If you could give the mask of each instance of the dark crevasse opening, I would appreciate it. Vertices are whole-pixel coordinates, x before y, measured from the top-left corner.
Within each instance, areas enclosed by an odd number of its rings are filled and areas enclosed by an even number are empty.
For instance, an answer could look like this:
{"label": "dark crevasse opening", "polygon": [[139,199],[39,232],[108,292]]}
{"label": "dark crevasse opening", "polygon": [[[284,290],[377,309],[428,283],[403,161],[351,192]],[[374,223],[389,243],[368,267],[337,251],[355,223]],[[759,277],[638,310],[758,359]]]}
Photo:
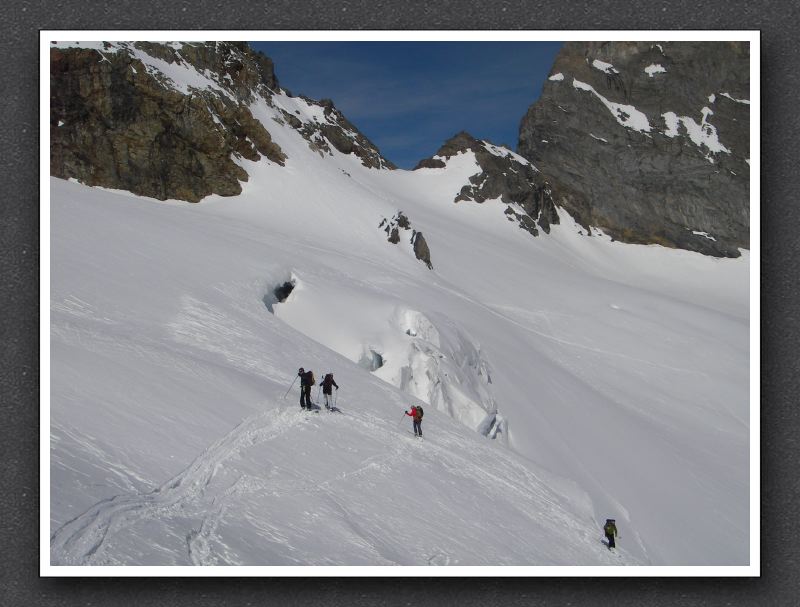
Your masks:
{"label": "dark crevasse opening", "polygon": [[372,349],[366,349],[358,362],[360,366],[367,369],[371,372],[381,368],[385,363],[383,356],[379,353]]}
{"label": "dark crevasse opening", "polygon": [[294,282],[288,281],[275,288],[273,292],[278,302],[280,303],[284,301],[292,291],[294,288]]}
{"label": "dark crevasse opening", "polygon": [[284,302],[292,292],[295,286],[294,280],[290,280],[276,286],[268,291],[263,297],[263,301],[267,308],[272,313],[274,313],[274,304]]}

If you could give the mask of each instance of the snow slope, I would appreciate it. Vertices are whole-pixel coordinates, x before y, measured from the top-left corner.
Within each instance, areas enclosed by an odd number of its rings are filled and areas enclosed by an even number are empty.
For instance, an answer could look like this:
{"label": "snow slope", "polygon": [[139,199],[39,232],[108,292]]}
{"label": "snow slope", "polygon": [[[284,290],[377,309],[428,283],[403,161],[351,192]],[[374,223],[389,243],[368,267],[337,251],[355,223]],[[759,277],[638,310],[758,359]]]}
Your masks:
{"label": "snow slope", "polygon": [[[472,152],[452,157],[445,168],[410,172],[367,169],[352,155],[319,156],[293,128],[276,126],[277,109],[259,100],[251,108],[289,157],[285,166],[241,161],[251,177],[237,198],[211,197],[198,204],[160,202],[51,179],[51,436],[50,555],[52,564],[441,565],[740,565],[748,563],[749,359],[748,252],[738,259],[707,258],[690,252],[615,243],[603,236],[585,237],[565,214],[549,236],[535,238],[506,219],[501,201],[452,203],[467,178],[479,170]],[[299,366],[336,374],[340,414],[300,412],[297,385],[284,397]],[[392,246],[377,225],[401,209],[430,245],[433,271],[415,258],[407,237]],[[424,441],[413,439],[404,409],[414,402],[425,402]],[[622,537],[618,554],[603,547],[600,528],[606,517],[616,518]],[[284,303],[275,301],[272,290],[290,279],[296,286]],[[307,102],[283,95],[279,103],[290,110]]]}

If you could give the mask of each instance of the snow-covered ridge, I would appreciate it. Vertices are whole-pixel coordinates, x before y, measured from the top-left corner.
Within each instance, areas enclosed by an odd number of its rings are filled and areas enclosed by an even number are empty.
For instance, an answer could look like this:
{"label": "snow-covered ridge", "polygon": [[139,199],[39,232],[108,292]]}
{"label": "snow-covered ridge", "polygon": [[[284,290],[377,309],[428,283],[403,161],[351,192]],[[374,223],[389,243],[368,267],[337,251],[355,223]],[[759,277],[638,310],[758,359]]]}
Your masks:
{"label": "snow-covered ridge", "polygon": [[150,75],[167,87],[187,95],[191,94],[193,90],[210,90],[223,95],[235,101],[234,96],[219,82],[215,78],[219,77],[207,70],[201,71],[197,70],[190,62],[181,57],[180,52],[185,43],[174,42],[166,44],[175,50],[178,61],[168,62],[162,59],[151,55],[129,42],[55,42],[50,45],[54,48],[81,48],[94,49],[99,53],[99,61],[105,60],[105,54],[123,52],[128,53],[131,57],[140,61]]}
{"label": "snow-covered ridge", "polygon": [[503,158],[510,157],[519,163],[526,166],[528,165],[533,166],[529,161],[515,152],[505,147],[495,145],[487,141],[482,140],[483,145],[487,151],[496,156]]}
{"label": "snow-covered ridge", "polygon": [[269,98],[271,105],[292,115],[296,115],[303,124],[313,123],[318,124],[334,124],[326,115],[323,107],[304,98],[300,97],[290,97],[283,90]]}

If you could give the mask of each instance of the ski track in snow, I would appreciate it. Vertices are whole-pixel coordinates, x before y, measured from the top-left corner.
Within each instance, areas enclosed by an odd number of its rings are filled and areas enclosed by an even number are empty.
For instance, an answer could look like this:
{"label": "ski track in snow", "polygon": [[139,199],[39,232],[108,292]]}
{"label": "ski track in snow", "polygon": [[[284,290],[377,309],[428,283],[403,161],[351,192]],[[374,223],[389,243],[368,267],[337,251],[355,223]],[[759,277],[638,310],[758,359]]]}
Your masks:
{"label": "ski track in snow", "polygon": [[[78,517],[60,527],[51,538],[51,553],[53,565],[88,565],[103,564],[102,548],[107,537],[144,519],[163,518],[178,513],[185,503],[200,498],[213,479],[222,463],[246,448],[278,436],[305,419],[289,412],[273,411],[259,414],[243,422],[228,434],[204,451],[189,467],[154,491],[146,494],[120,495],[97,504]],[[209,542],[224,511],[224,504],[203,521],[200,530],[187,539],[190,558],[196,564],[208,564],[210,556]],[[238,482],[226,493],[228,497],[237,491]]]}
{"label": "ski track in snow", "polygon": [[[240,456],[244,450],[276,438],[301,424],[318,419],[315,415],[277,408],[250,417],[204,451],[183,471],[150,493],[121,495],[97,503],[83,514],[63,525],[51,537],[51,560],[54,565],[99,565],[120,564],[117,558],[104,554],[105,544],[117,534],[147,520],[191,517],[201,512],[201,521],[185,537],[186,562],[196,565],[242,564],[229,555],[215,553],[215,546],[227,548],[217,532],[231,501],[243,494],[268,488],[276,497],[299,493],[306,495],[320,494],[346,524],[352,542],[371,555],[374,563],[397,566],[421,564],[409,553],[398,549],[366,521],[361,522],[357,507],[336,492],[336,483],[361,474],[388,475],[397,464],[442,469],[450,476],[462,478],[488,492],[500,490],[518,496],[519,503],[534,504],[536,509],[528,514],[539,518],[544,517],[558,527],[581,534],[585,531],[548,487],[547,480],[521,464],[508,451],[495,450],[503,466],[503,475],[484,469],[469,457],[474,449],[453,431],[443,431],[434,442],[411,440],[404,435],[406,431],[376,418],[348,417],[348,423],[362,425],[386,447],[382,453],[365,458],[355,467],[322,481],[295,470],[290,471],[297,481],[275,483],[241,474],[224,490],[210,490],[211,483],[225,463]],[[444,549],[434,549],[423,557],[429,565],[448,565],[458,563]],[[336,425],[343,417],[331,416],[325,419]],[[467,455],[459,454],[467,447]]]}
{"label": "ski track in snow", "polygon": [[[726,347],[742,339],[722,339],[722,329],[738,319],[728,310],[747,310],[743,295],[727,283],[744,277],[729,268],[739,262],[718,262],[726,289],[705,308],[705,290],[683,276],[707,266],[681,255],[641,257],[645,250],[626,244],[625,254],[596,264],[586,262],[593,250],[560,212],[562,225],[533,246],[508,232],[502,204],[453,205],[453,198],[479,167],[472,152],[449,159],[445,170],[384,173],[363,167],[355,156],[311,149],[294,129],[275,127],[271,119],[282,117],[271,101],[251,106],[289,159],[282,169],[269,162],[240,161],[250,176],[240,196],[191,206],[158,203],[51,179],[54,272],[51,286],[52,391],[51,461],[56,508],[51,515],[50,563],[58,565],[172,564],[358,565],[746,563],[747,551],[736,544],[748,527],[740,502],[747,472],[732,473],[728,463],[709,456],[709,462],[674,456],[685,438],[690,446],[713,439],[706,451],[741,467],[747,412],[734,379],[748,370],[740,354]],[[353,302],[331,324],[350,322],[349,331],[367,345],[398,328],[377,326],[369,313],[382,305],[421,315],[442,309],[452,319],[450,367],[459,371],[474,353],[457,347],[475,332],[486,338],[474,354],[478,364],[485,348],[488,367],[509,368],[530,353],[562,370],[569,386],[589,396],[582,417],[577,405],[559,409],[573,394],[543,382],[540,400],[552,408],[529,406],[529,393],[496,380],[488,395],[498,402],[517,442],[502,449],[434,411],[424,442],[409,436],[410,422],[390,419],[409,399],[349,363],[335,333],[326,343],[314,331],[302,334],[278,315],[268,315],[263,298],[278,281],[297,276],[300,293],[323,300],[334,295]],[[626,310],[595,330],[595,306],[561,305],[561,296],[605,298],[622,304],[644,292],[693,323],[666,316],[666,336],[681,340],[716,315],[727,322],[714,323],[704,334],[715,340],[701,351],[719,364],[673,355],[673,349],[654,351],[616,330],[632,312]],[[288,360],[338,370],[351,395],[346,416],[307,415],[279,400],[292,377]],[[641,435],[641,453],[617,443],[594,451],[566,433],[588,431],[596,396],[638,413],[620,417],[620,432],[649,430]],[[430,244],[437,271],[423,271],[409,250],[389,247],[377,227],[380,220],[402,208]],[[642,262],[664,264],[663,276],[684,287],[694,308],[688,309],[671,289],[606,276],[605,266],[615,258],[639,273]],[[626,548],[609,553],[599,541],[600,516],[614,515],[625,524]],[[677,403],[658,412],[630,407],[649,375],[662,380],[661,392],[651,400]],[[583,84],[626,128],[649,130],[648,120]],[[273,102],[325,122],[321,107],[277,94]],[[208,77],[158,63],[180,91]],[[662,472],[681,480],[664,501],[643,472],[657,479]],[[525,275],[527,263],[508,263],[510,288],[496,262],[528,258],[538,268],[538,278]],[[613,483],[594,480],[601,463],[623,466]],[[705,392],[721,371],[734,380],[720,385],[720,397]],[[701,423],[685,433],[670,428],[672,419]],[[707,415],[730,409],[738,425]],[[572,279],[560,296],[559,277],[565,271]],[[597,242],[600,252],[618,250],[617,244]],[[666,384],[691,386],[699,398]],[[585,292],[572,282],[602,276],[589,282]],[[470,389],[460,403],[463,413],[470,405]],[[406,353],[397,350],[386,358],[394,363]]]}

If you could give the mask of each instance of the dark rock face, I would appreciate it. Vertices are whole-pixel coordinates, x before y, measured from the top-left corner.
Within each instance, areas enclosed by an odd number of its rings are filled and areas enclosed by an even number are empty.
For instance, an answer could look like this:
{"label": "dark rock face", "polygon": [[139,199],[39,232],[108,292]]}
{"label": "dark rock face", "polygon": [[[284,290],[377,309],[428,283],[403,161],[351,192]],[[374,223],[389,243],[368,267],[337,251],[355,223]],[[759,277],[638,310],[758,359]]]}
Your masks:
{"label": "dark rock face", "polygon": [[[247,172],[234,162],[232,156],[258,160],[263,156],[281,165],[286,157],[259,121],[255,120],[248,109],[225,95],[202,91],[187,95],[169,86],[159,74],[149,72],[135,54],[138,45],[166,62],[210,61],[214,63],[195,65],[198,69],[220,68],[220,81],[230,82],[233,90],[252,95],[251,84],[275,83],[273,72],[261,73],[269,64],[264,59],[224,43],[182,46],[180,55],[170,46],[138,43],[113,52],[103,53],[90,49],[51,49],[51,175],[63,178],[74,178],[86,184],[121,189],[163,200],[171,198],[195,202],[212,193],[229,196],[241,193],[240,181],[248,180]],[[235,77],[224,78],[227,68]]]}
{"label": "dark rock face", "polygon": [[[51,176],[75,179],[86,184],[126,190],[158,199],[176,199],[196,202],[211,194],[231,196],[241,193],[240,182],[248,180],[248,173],[236,161],[241,158],[253,161],[265,159],[283,166],[286,156],[265,127],[247,108],[252,101],[261,100],[274,108],[272,98],[281,91],[271,60],[242,42],[181,43],[136,43],[105,43],[103,51],[85,48],[52,48],[50,66],[51,88]],[[306,103],[324,108],[325,122],[305,122],[281,109],[285,122],[304,136],[313,150],[330,153],[332,147],[345,154],[356,154],[364,165],[377,168],[395,168],[329,101],[316,102],[305,98]],[[178,70],[197,72],[209,86],[183,87],[172,81],[163,71]]]}
{"label": "dark rock face", "polygon": [[401,210],[390,219],[384,218],[381,222],[378,227],[384,231],[388,236],[387,241],[393,244],[398,244],[401,240],[401,230],[404,233],[410,231],[411,235],[407,242],[410,243],[416,258],[426,264],[429,269],[433,269],[431,261],[430,250],[422,232],[412,229],[410,220]]}
{"label": "dark rock face", "polygon": [[749,44],[720,42],[630,43],[565,43],[539,99],[528,111],[520,126],[519,154],[530,160],[546,177],[556,204],[565,208],[583,227],[597,226],[616,239],[634,243],[655,243],[718,256],[739,256],[739,248],[749,248],[749,61]]}
{"label": "dark rock face", "polygon": [[504,212],[510,221],[516,221],[519,226],[536,236],[540,229],[549,234],[551,224],[558,224],[559,220],[547,181],[533,165],[505,148],[476,139],[466,132],[462,132],[445,142],[434,157],[420,161],[414,170],[422,168],[442,168],[446,166],[444,160],[468,151],[473,152],[482,171],[469,177],[469,183],[464,185],[456,196],[453,202],[470,201],[481,203],[487,200],[498,198],[508,205]]}

